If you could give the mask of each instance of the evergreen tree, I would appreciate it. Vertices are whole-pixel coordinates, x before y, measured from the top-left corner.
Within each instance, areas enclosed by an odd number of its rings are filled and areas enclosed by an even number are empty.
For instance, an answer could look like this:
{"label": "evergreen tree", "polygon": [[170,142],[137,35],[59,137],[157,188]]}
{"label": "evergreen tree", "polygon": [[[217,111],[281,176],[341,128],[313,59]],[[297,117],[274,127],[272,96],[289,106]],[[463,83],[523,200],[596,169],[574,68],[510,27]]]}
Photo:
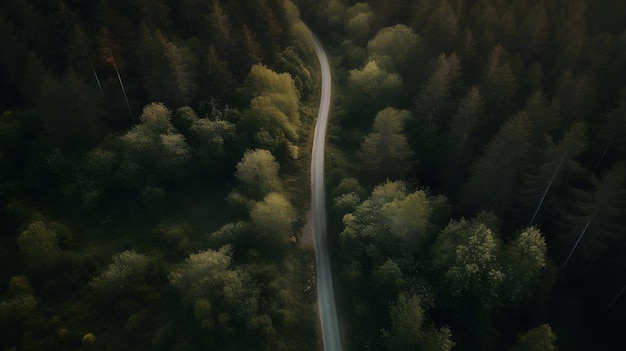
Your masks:
{"label": "evergreen tree", "polygon": [[505,214],[508,209],[519,185],[520,176],[529,166],[529,152],[531,132],[531,124],[526,114],[522,112],[511,118],[488,144],[481,157],[474,162],[471,171],[470,178],[463,188],[462,202],[467,210],[478,211],[485,208]]}
{"label": "evergreen tree", "polygon": [[402,131],[404,121],[410,117],[410,113],[405,110],[398,110],[391,108],[387,108],[377,113],[372,129],[372,132],[365,137],[358,153],[364,171],[370,174],[372,179],[376,182],[386,179],[400,179],[412,165],[412,159],[414,155],[410,149],[407,140]]}

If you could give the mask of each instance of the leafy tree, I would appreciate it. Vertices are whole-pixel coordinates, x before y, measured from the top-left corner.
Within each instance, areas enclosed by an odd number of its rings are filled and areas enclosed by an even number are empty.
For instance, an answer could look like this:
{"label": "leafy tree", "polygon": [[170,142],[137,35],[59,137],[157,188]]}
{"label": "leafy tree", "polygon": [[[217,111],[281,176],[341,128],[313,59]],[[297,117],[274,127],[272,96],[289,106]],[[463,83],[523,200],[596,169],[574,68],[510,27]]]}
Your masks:
{"label": "leafy tree", "polygon": [[557,347],[554,345],[557,339],[548,323],[542,325],[532,329],[525,333],[520,335],[515,345],[509,351],[556,351]]}
{"label": "leafy tree", "polygon": [[152,259],[149,256],[135,252],[134,250],[127,250],[113,256],[113,262],[99,275],[91,280],[89,284],[99,295],[109,298],[113,298],[132,291],[135,288],[143,281],[148,265]]}
{"label": "leafy tree", "polygon": [[441,278],[446,289],[453,299],[455,306],[460,307],[466,302],[477,304],[485,311],[493,310],[496,306],[499,291],[505,279],[505,271],[498,260],[500,254],[501,242],[498,236],[483,224],[476,221],[469,221],[462,219],[458,221],[452,221],[439,234],[432,248],[433,259],[432,263],[435,270],[442,273]]}
{"label": "leafy tree", "polygon": [[141,201],[143,205],[145,210],[152,216],[156,218],[161,218],[165,214],[166,198],[166,194],[164,190],[158,187],[147,186],[143,191],[141,195]]}
{"label": "leafy tree", "polygon": [[367,41],[371,37],[375,30],[375,15],[368,4],[364,2],[360,2],[345,10],[345,23],[344,25],[347,38],[353,41],[359,45],[364,45]]}
{"label": "leafy tree", "polygon": [[379,110],[386,106],[395,106],[403,83],[399,75],[395,73],[390,73],[383,68],[379,64],[376,60],[371,60],[361,69],[354,69],[349,71],[348,82],[348,86],[350,110],[357,114],[362,118],[363,115],[374,115],[374,112]]}
{"label": "leafy tree", "polygon": [[451,331],[446,327],[438,329],[433,326],[426,326],[424,313],[421,304],[420,298],[416,296],[412,296],[400,295],[397,301],[391,305],[389,313],[391,321],[389,331],[383,329],[383,336],[385,337],[388,350],[413,350],[418,349],[423,350],[434,351],[438,350],[445,351],[451,350],[455,344],[451,339],[452,335]]}
{"label": "leafy tree", "polygon": [[280,192],[282,188],[281,182],[279,176],[279,165],[274,157],[269,151],[260,149],[246,151],[242,159],[236,166],[236,178],[241,184],[242,189],[244,193],[254,199],[262,199],[268,194],[274,192]]}
{"label": "leafy tree", "polygon": [[430,220],[433,209],[431,205],[431,200],[426,193],[420,190],[407,194],[406,186],[402,181],[392,182],[388,181],[374,188],[370,197],[358,204],[353,212],[346,214],[343,218],[344,228],[339,237],[343,252],[348,258],[353,256],[357,258],[368,257],[381,264],[389,257],[401,256],[406,253],[411,252],[428,238],[430,233]]}
{"label": "leafy tree", "polygon": [[161,103],[153,103],[145,106],[140,117],[141,123],[125,134],[120,139],[127,160],[137,165],[141,165],[155,171],[159,175],[167,177],[182,175],[181,168],[188,160],[190,156],[190,151],[183,135],[177,133],[172,124],[172,112]]}
{"label": "leafy tree", "polygon": [[380,181],[386,178],[393,179],[400,179],[408,170],[412,165],[413,152],[410,149],[407,140],[402,131],[404,121],[410,117],[410,112],[405,110],[397,110],[393,108],[387,108],[377,113],[372,128],[372,132],[365,137],[361,146],[358,156],[365,171],[371,174],[372,179],[376,181]]}
{"label": "leafy tree", "polygon": [[[216,325],[223,329],[219,332],[232,327],[231,319],[239,322],[246,321],[253,317],[258,311],[258,297],[259,292],[254,285],[249,274],[243,271],[230,269],[232,261],[232,255],[230,246],[224,246],[217,251],[208,249],[191,255],[168,275],[170,283],[180,291],[186,305],[192,308],[199,303],[206,306],[205,299],[210,303],[213,318],[217,321]],[[202,316],[206,319],[207,315]]]}
{"label": "leafy tree", "polygon": [[392,27],[387,27],[380,30],[375,37],[370,40],[367,45],[367,49],[370,60],[375,60],[385,67],[388,71],[396,71],[403,70],[410,62],[416,56],[419,44],[419,36],[414,33],[412,29],[402,24],[399,24]]}
{"label": "leafy tree", "polygon": [[253,145],[270,150],[276,154],[282,159],[296,159],[298,155],[298,149],[294,143],[298,140],[297,129],[300,125],[298,92],[290,75],[286,73],[279,74],[262,65],[254,65],[243,84],[242,91],[251,98],[250,107],[241,120],[241,130],[251,135]]}
{"label": "leafy tree", "polygon": [[258,232],[260,241],[263,246],[274,247],[284,247],[293,231],[293,225],[296,220],[296,213],[290,202],[282,195],[278,193],[269,193],[264,197],[263,201],[256,203],[250,213],[251,220],[254,227]]}
{"label": "leafy tree", "polygon": [[37,221],[30,224],[27,229],[21,232],[17,239],[17,244],[22,252],[25,264],[30,268],[34,270],[48,269],[57,266],[63,260],[63,253],[58,244],[57,233],[48,228],[42,221]]}
{"label": "leafy tree", "polygon": [[531,296],[530,289],[532,285],[537,283],[541,275],[543,269],[547,263],[547,246],[544,238],[541,232],[535,227],[528,227],[522,231],[516,239],[507,245],[504,249],[506,253],[503,258],[507,267],[506,277],[507,279],[506,287],[508,295],[512,301],[520,301]]}

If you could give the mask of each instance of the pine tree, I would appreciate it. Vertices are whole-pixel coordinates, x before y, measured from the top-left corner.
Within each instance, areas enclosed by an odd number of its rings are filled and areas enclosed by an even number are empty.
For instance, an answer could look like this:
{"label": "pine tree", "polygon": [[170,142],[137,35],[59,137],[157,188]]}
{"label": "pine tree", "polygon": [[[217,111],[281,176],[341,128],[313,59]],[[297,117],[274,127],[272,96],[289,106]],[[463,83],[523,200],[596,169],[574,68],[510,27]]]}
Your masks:
{"label": "pine tree", "polygon": [[531,124],[526,114],[522,112],[508,120],[494,138],[489,142],[482,155],[472,166],[470,178],[464,187],[462,199],[465,208],[478,211],[484,208],[496,211],[498,213],[506,213],[509,207],[518,186],[520,176],[529,166],[529,152],[531,137]]}
{"label": "pine tree", "polygon": [[574,192],[577,199],[570,210],[564,214],[563,221],[564,232],[561,237],[561,242],[569,248],[568,254],[561,266],[563,270],[571,260],[575,258],[574,253],[579,257],[587,258],[604,247],[607,239],[619,236],[624,230],[622,218],[626,191],[626,163],[619,163],[604,174],[602,178],[598,179],[592,176],[591,182],[593,187],[591,191],[578,190]]}
{"label": "pine tree", "polygon": [[585,132],[585,126],[581,123],[577,123],[567,131],[558,146],[549,141],[541,163],[537,164],[530,173],[525,174],[523,184],[523,188],[520,193],[522,198],[521,202],[526,204],[535,203],[532,216],[528,225],[533,225],[545,201],[551,190],[560,185],[568,176],[579,175],[582,173],[582,169],[576,160],[581,153],[584,152],[587,146]]}

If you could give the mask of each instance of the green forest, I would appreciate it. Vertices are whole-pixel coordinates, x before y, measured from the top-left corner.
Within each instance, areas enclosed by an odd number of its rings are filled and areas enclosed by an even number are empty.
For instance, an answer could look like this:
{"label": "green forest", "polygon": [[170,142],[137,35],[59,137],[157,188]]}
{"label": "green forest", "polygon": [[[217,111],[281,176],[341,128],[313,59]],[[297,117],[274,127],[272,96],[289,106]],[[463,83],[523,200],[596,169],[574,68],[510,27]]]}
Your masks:
{"label": "green forest", "polygon": [[309,29],[321,40],[332,64],[332,103],[325,156],[328,230],[343,350],[499,351],[626,350],[626,3],[619,0],[151,0],[1,0],[0,5],[0,350],[323,350],[317,303],[315,253],[308,231],[311,206],[310,157],[320,95],[320,68]]}

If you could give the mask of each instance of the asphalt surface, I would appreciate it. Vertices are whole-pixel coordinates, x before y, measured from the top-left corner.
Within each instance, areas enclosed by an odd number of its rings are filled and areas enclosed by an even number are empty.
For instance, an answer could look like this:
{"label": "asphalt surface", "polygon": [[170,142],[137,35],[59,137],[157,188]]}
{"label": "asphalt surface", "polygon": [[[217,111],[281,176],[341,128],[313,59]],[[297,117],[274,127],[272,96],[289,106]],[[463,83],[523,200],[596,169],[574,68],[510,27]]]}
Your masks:
{"label": "asphalt surface", "polygon": [[331,92],[331,76],[327,56],[321,44],[315,35],[311,32],[312,39],[314,43],[316,52],[321,68],[322,86],[319,110],[314,135],[311,162],[311,178],[312,198],[311,202],[313,233],[316,254],[318,306],[322,330],[323,345],[325,351],[341,351],[341,344],[334,295],[327,240],[327,232],[325,200],[324,169],[324,154],[328,116],[329,112]]}

